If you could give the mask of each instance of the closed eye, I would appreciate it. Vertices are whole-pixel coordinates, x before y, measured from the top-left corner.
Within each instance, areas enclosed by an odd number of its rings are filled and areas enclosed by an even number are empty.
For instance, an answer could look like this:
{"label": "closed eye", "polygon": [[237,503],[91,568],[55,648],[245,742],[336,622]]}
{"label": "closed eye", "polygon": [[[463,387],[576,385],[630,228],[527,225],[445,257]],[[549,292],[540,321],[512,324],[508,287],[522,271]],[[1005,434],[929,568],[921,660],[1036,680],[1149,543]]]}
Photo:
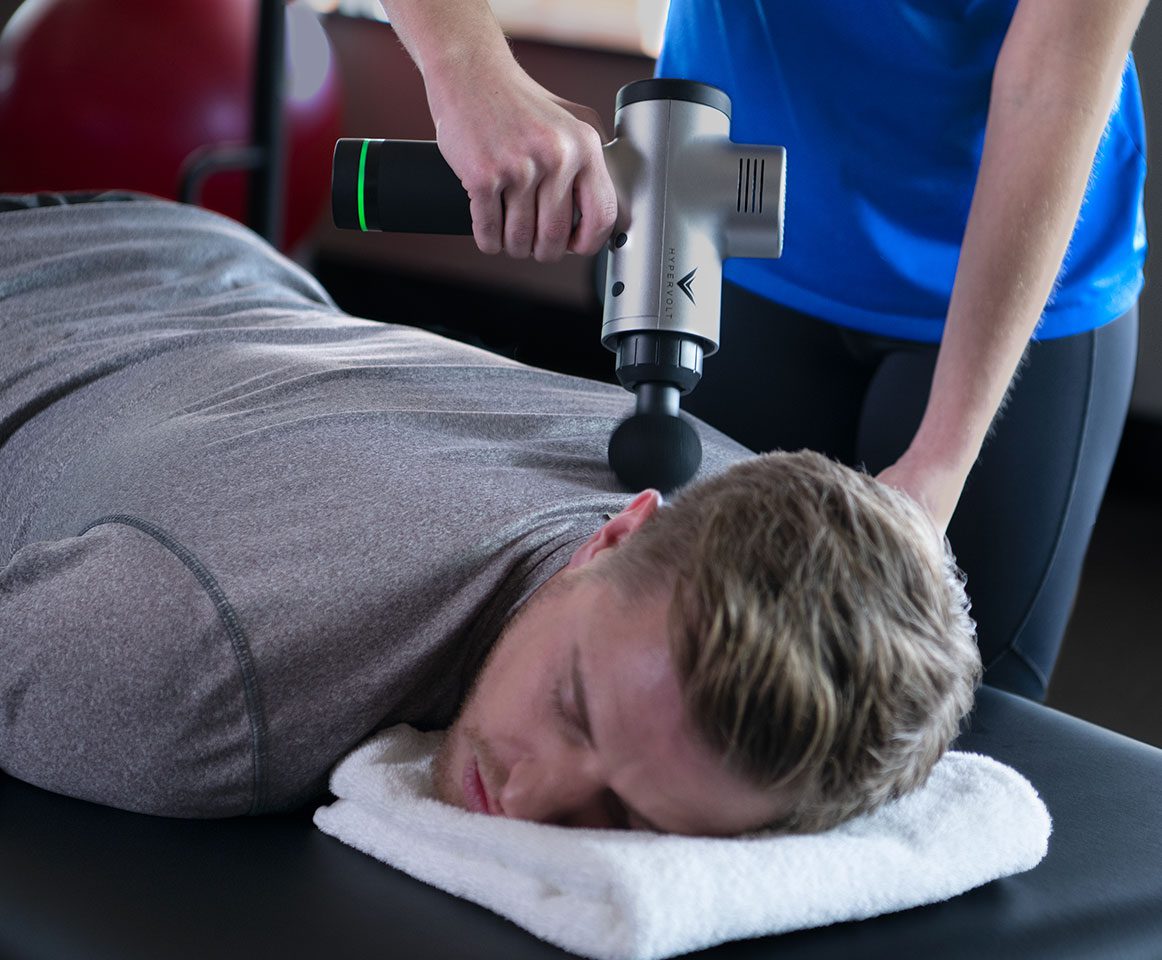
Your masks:
{"label": "closed eye", "polygon": [[563,724],[576,734],[583,736],[579,723],[569,714],[564,705],[561,687],[558,685],[553,688],[551,700],[551,706],[554,714],[560,719]]}
{"label": "closed eye", "polygon": [[[616,829],[646,830],[660,833],[662,830],[642,816],[629,808],[613,789],[606,789],[604,799],[606,808]],[[561,685],[554,685],[551,696],[551,709],[553,713],[569,731],[571,737],[593,745],[579,721],[571,715],[565,705]]]}

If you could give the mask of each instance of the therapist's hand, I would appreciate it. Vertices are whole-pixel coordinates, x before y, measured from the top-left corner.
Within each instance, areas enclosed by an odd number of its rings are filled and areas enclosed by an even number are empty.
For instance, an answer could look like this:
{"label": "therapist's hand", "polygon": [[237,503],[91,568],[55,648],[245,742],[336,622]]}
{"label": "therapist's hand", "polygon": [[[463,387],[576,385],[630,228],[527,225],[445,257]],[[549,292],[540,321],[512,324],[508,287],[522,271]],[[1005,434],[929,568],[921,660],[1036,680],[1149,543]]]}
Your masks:
{"label": "therapist's hand", "polygon": [[610,236],[617,214],[617,197],[601,153],[605,135],[596,111],[557,97],[535,82],[510,58],[507,63],[475,64],[427,78],[428,97],[441,152],[469,194],[474,238],[481,251],[492,254],[502,251],[516,258],[534,257],[538,261],[557,261],[566,253],[595,254]]}
{"label": "therapist's hand", "polygon": [[876,479],[905,493],[920,505],[932,520],[937,538],[943,538],[964,486],[966,475],[959,468],[942,466],[912,453],[905,453],[898,461],[878,474]]}

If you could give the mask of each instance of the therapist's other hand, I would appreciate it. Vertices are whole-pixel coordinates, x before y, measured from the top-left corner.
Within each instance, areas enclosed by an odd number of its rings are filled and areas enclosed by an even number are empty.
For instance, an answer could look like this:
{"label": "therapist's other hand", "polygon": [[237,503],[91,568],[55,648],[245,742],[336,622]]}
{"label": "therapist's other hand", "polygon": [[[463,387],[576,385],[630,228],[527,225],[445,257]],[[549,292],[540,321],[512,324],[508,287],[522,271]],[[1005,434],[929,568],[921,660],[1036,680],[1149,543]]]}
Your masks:
{"label": "therapist's other hand", "polygon": [[481,251],[547,262],[559,260],[566,253],[595,254],[611,234],[617,214],[617,197],[602,156],[604,133],[599,115],[592,109],[557,97],[530,78],[514,60],[501,64],[472,64],[450,75],[427,79],[428,97],[441,152],[469,195],[474,238]]}
{"label": "therapist's other hand", "polygon": [[943,467],[906,452],[899,460],[878,474],[876,479],[905,493],[920,505],[932,520],[937,538],[943,538],[963,489],[965,477],[959,470]]}

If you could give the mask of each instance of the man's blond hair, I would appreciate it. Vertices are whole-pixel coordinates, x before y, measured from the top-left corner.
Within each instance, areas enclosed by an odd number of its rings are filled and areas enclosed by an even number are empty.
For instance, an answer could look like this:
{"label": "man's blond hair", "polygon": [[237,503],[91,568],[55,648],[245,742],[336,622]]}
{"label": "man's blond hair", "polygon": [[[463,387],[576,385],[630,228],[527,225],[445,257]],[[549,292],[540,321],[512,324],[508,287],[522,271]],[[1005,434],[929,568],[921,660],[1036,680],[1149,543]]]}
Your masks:
{"label": "man's blond hair", "polygon": [[769,826],[793,832],[821,831],[920,786],[955,736],[972,703],[982,669],[961,575],[924,512],[906,495],[816,453],[770,453],[741,463],[683,492],[672,505],[663,507],[611,556],[603,572],[629,597],[651,589],[674,586],[670,615],[671,646],[689,717],[709,745],[724,754],[728,768],[753,783],[792,798],[791,811]]}

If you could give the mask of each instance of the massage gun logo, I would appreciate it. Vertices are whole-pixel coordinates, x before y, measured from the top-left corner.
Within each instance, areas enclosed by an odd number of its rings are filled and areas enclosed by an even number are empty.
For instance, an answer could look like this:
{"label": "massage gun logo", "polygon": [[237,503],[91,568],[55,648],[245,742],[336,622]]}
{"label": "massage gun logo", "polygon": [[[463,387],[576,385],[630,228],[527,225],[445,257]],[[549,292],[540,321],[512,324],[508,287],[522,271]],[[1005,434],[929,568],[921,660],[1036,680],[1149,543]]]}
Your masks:
{"label": "massage gun logo", "polygon": [[696,305],[692,287],[697,268],[693,269],[679,279],[675,279],[677,275],[676,260],[676,248],[669,248],[665,270],[664,313],[667,319],[672,318],[674,303],[674,290],[675,286],[690,300],[691,304]]}

